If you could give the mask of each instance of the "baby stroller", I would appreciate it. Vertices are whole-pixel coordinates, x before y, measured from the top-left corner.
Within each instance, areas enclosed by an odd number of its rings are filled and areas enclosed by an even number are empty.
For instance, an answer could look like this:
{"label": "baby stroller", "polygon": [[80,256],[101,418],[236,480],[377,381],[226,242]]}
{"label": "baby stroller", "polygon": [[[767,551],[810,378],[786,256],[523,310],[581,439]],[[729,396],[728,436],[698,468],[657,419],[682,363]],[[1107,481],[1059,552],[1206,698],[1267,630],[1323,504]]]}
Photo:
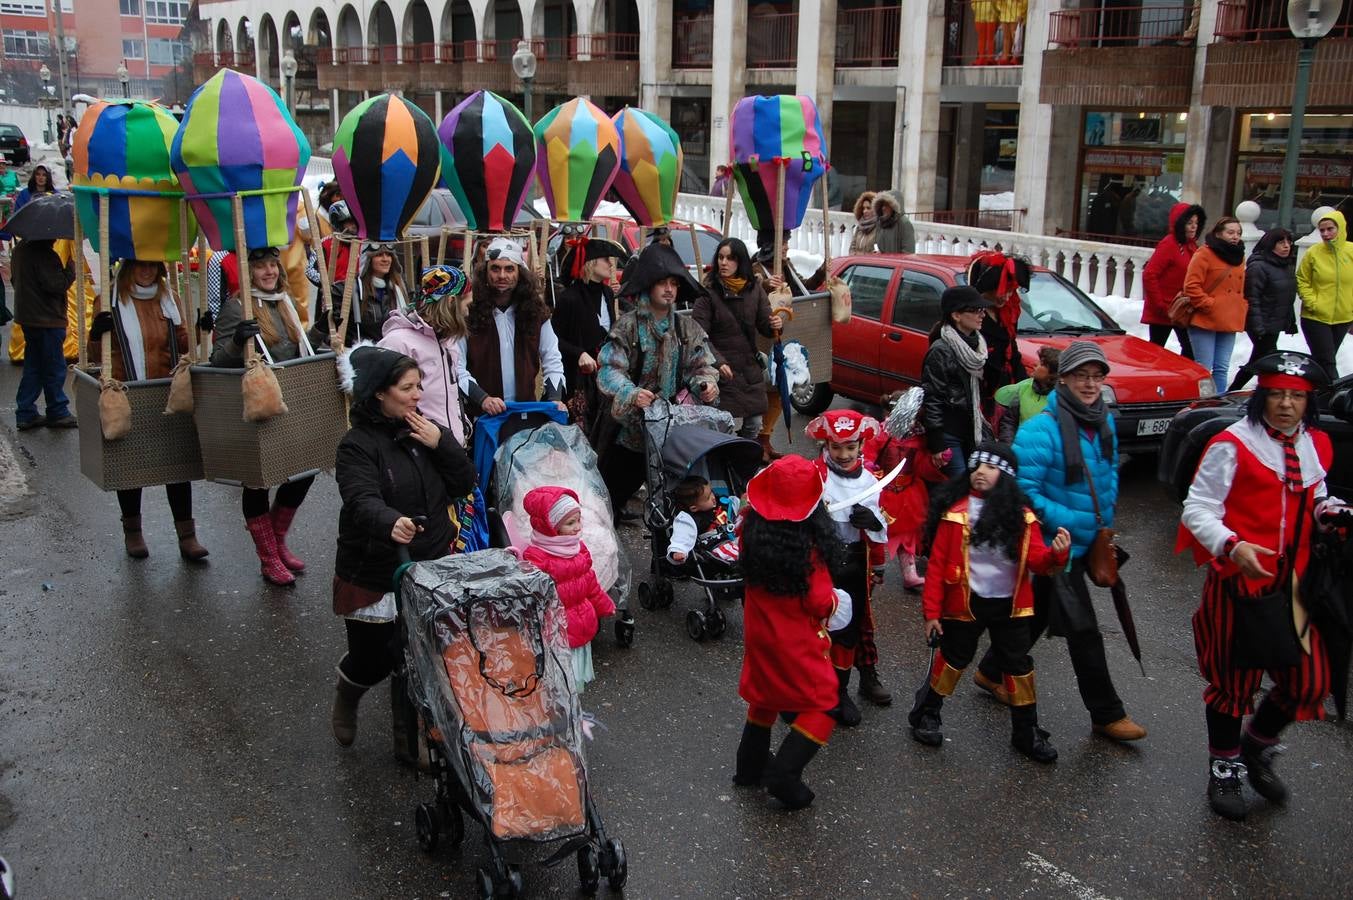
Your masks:
{"label": "baby stroller", "polygon": [[647,494],[644,517],[651,548],[650,580],[637,585],[639,604],[647,610],[666,609],[674,603],[674,582],[689,580],[703,589],[705,601],[702,609],[688,609],[685,620],[687,634],[696,641],[722,636],[727,620],[717,601],[730,602],[742,595],[741,568],[714,551],[716,546],[733,536],[727,532],[703,536],[685,562],[677,565],[666,559],[677,509],[668,492],[679,480],[692,474],[707,478],[718,502],[734,505],[761,464],[762,449],[758,442],[734,435],[731,414],[709,406],[673,405],[659,399],[644,411],[644,436]]}
{"label": "baby stroller", "polygon": [[617,605],[615,636],[618,646],[629,647],[634,641],[635,623],[628,606],[630,568],[612,523],[609,495],[598,471],[596,455],[580,428],[568,424],[566,415],[551,403],[509,403],[507,412],[475,424],[475,460],[481,471],[481,481],[491,505],[490,526],[493,546],[525,548],[530,538],[529,516],[523,510],[523,499],[533,488],[550,485],[572,488],[579,497],[584,510],[582,538],[590,550],[598,580]]}
{"label": "baby stroller", "polygon": [[627,881],[627,859],[622,841],[608,837],[591,797],[584,758],[580,707],[573,686],[564,612],[551,579],[505,550],[492,549],[401,566],[396,578],[410,698],[419,707],[436,789],[435,800],[415,808],[417,840],[426,852],[434,851],[444,835],[453,846],[464,840],[464,814],[481,825],[491,862],[476,873],[481,898],[523,897],[522,865],[537,844],[562,842],[545,866],[575,855],[583,894],[594,894],[604,876],[613,890],[621,890]]}

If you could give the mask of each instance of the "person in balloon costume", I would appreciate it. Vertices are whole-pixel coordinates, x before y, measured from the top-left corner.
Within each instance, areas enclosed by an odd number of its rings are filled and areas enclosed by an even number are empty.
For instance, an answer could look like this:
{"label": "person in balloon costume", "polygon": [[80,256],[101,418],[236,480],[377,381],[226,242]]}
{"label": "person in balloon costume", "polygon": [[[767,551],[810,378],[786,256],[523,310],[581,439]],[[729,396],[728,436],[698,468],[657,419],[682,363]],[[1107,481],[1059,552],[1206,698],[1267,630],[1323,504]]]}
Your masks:
{"label": "person in balloon costume", "polygon": [[466,335],[455,342],[457,381],[473,408],[488,416],[504,412],[507,402],[535,402],[537,377],[543,375],[545,400],[556,402],[562,410],[565,385],[564,370],[558,340],[549,320],[551,313],[527,264],[522,244],[501,235],[489,242],[484,263],[475,267],[471,291],[476,300],[469,310]]}

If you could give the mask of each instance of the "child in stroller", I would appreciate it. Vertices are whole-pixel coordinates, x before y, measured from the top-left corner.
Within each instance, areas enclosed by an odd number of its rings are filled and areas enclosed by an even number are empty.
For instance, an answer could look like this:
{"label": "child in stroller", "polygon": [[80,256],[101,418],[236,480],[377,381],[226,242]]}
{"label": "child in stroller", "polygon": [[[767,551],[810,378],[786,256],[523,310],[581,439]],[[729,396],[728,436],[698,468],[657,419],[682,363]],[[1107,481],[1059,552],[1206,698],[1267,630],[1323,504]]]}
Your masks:
{"label": "child in stroller", "polygon": [[686,562],[692,552],[697,551],[731,567],[736,566],[740,555],[736,536],[740,498],[725,497],[722,502],[716,497],[708,480],[702,476],[692,475],[682,479],[672,491],[672,498],[678,511],[674,518],[666,559],[677,566]]}
{"label": "child in stroller", "polygon": [[690,511],[677,503],[670,489],[692,475],[705,480],[717,505],[736,501],[762,463],[760,443],[733,435],[732,418],[727,412],[707,406],[673,405],[658,401],[644,411],[646,475],[648,498],[645,508],[645,525],[649,533],[651,556],[651,579],[638,585],[639,604],[649,610],[670,608],[675,598],[674,581],[689,580],[702,588],[706,599],[702,609],[688,609],[685,619],[687,634],[696,641],[720,637],[726,628],[726,616],[717,604],[742,596],[741,571],[715,548],[727,538],[700,539],[685,553],[690,554],[680,562],[668,557],[678,514]]}

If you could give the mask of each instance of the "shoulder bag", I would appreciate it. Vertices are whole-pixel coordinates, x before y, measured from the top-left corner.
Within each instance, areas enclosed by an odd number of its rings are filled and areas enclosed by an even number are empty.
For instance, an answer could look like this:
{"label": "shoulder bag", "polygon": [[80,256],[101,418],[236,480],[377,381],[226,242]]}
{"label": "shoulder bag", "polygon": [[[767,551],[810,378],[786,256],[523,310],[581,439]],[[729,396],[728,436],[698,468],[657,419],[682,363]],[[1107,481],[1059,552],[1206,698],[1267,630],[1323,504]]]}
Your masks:
{"label": "shoulder bag", "polygon": [[[1295,558],[1299,549],[1305,522],[1307,493],[1303,491],[1299,504],[1292,542],[1286,553],[1276,579],[1268,591],[1258,596],[1243,596],[1237,591],[1232,597],[1234,621],[1231,639],[1231,664],[1237,668],[1248,669],[1283,670],[1299,664],[1302,652],[1292,612]],[[1233,583],[1242,584],[1238,576]]]}
{"label": "shoulder bag", "polygon": [[[1172,325],[1179,327],[1188,327],[1196,311],[1191,299],[1182,289],[1169,304],[1168,315]],[[1234,267],[1228,266],[1222,273],[1203,293],[1210,294],[1226,279]]]}
{"label": "shoulder bag", "polygon": [[1119,581],[1118,566],[1118,558],[1115,545],[1115,531],[1104,524],[1097,496],[1097,492],[1087,463],[1085,467],[1085,475],[1091,496],[1097,528],[1095,536],[1087,552],[1084,563],[1086,572],[1092,583],[1100,587],[1111,587]]}

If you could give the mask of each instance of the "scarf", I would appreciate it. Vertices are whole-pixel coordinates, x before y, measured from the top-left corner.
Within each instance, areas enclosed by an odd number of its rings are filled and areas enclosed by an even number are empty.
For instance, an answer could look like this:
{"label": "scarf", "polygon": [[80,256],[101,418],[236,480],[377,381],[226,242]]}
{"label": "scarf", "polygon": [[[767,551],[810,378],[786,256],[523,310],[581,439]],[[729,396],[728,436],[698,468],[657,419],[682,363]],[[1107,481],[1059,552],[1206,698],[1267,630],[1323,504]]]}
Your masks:
{"label": "scarf", "polygon": [[969,374],[970,401],[972,409],[974,441],[979,445],[983,439],[983,432],[980,399],[980,380],[987,358],[987,345],[981,334],[975,332],[976,343],[975,347],[950,324],[945,324],[940,330],[940,338],[953,350],[960,365]]}
{"label": "scarf", "polygon": [[1089,405],[1083,403],[1069,391],[1057,390],[1057,417],[1063,447],[1062,451],[1066,485],[1082,481],[1086,476],[1086,466],[1080,442],[1080,428],[1097,430],[1102,454],[1105,459],[1113,459],[1113,434],[1106,404],[1102,396],[1097,397],[1094,403]]}
{"label": "scarf", "polygon": [[177,358],[178,349],[176,345],[174,330],[181,322],[181,315],[168,290],[162,291],[159,282],[148,286],[131,284],[131,299],[123,298],[116,306],[120,328],[116,335],[119,342],[118,349],[123,362],[125,381],[136,381],[147,377],[145,340],[136,306],[137,301],[144,302],[159,298],[160,315],[168,321],[168,344],[171,363]]}
{"label": "scarf", "polygon": [[736,276],[720,279],[727,290],[734,294],[740,295],[746,287],[748,283],[748,279]]}
{"label": "scarf", "polygon": [[1231,244],[1212,234],[1208,234],[1205,238],[1205,244],[1221,261],[1231,266],[1241,265],[1244,261],[1245,249],[1243,244]]}
{"label": "scarf", "polygon": [[569,535],[546,535],[532,528],[530,544],[553,556],[563,558],[573,558],[579,553],[581,546],[581,535],[577,534]]}
{"label": "scarf", "polygon": [[874,231],[878,223],[878,219],[876,215],[867,214],[857,220],[857,231],[868,234]]}

